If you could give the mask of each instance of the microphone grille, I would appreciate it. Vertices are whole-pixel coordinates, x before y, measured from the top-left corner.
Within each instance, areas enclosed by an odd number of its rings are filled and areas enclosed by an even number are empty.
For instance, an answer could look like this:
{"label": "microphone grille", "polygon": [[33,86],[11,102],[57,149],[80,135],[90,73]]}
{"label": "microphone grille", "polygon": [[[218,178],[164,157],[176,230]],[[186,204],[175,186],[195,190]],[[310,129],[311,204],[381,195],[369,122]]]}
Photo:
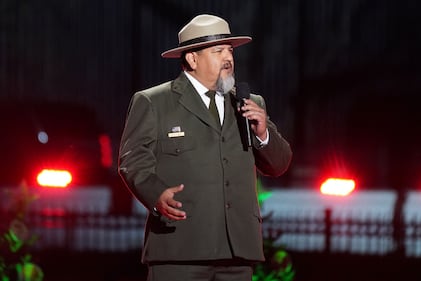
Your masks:
{"label": "microphone grille", "polygon": [[241,100],[244,98],[249,99],[250,97],[250,90],[249,86],[247,82],[240,82],[236,84],[236,97]]}

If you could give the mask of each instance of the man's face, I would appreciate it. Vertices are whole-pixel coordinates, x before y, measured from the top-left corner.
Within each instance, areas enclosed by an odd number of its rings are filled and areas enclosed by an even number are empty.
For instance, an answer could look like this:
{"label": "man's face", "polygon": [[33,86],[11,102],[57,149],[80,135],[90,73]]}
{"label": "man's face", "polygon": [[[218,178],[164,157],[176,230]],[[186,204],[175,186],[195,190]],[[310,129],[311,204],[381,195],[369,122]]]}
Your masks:
{"label": "man's face", "polygon": [[192,52],[193,58],[193,63],[189,63],[192,67],[193,71],[192,75],[197,79],[203,84],[210,89],[216,89],[218,79],[226,80],[229,77],[233,76],[234,71],[233,48],[230,44],[225,44],[223,45],[217,45],[206,48],[199,51]]}

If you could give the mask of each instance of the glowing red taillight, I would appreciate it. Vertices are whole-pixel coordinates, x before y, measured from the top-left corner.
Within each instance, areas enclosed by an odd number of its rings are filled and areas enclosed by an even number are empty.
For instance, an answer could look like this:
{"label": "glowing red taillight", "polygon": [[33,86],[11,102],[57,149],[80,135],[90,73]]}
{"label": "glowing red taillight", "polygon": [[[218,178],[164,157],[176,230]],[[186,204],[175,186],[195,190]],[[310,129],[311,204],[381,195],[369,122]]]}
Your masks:
{"label": "glowing red taillight", "polygon": [[355,188],[355,181],[351,179],[333,178],[328,178],[328,179],[324,181],[321,185],[320,189],[321,193],[327,195],[346,196],[350,194]]}
{"label": "glowing red taillight", "polygon": [[72,180],[72,176],[70,172],[65,170],[44,169],[38,174],[37,179],[37,183],[41,186],[45,187],[64,188],[68,186],[71,182]]}

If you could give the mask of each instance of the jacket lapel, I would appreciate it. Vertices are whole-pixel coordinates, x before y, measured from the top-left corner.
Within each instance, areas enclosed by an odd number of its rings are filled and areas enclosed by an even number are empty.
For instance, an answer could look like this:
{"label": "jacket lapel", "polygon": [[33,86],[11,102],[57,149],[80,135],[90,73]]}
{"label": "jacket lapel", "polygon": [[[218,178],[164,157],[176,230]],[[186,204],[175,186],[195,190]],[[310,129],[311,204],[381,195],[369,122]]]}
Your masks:
{"label": "jacket lapel", "polygon": [[220,133],[221,129],[217,122],[211,115],[197,92],[186,76],[182,73],[178,78],[174,80],[172,87],[172,91],[178,93],[180,96],[179,103],[185,107],[189,111],[200,119],[214,129]]}

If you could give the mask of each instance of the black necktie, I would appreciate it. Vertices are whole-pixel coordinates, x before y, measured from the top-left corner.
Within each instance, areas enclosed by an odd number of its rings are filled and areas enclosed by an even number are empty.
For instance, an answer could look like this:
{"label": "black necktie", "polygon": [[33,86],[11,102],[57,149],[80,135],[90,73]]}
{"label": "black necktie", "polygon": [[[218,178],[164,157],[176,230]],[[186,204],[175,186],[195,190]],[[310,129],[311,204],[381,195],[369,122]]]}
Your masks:
{"label": "black necktie", "polygon": [[215,119],[220,126],[221,122],[220,124],[219,114],[216,106],[215,97],[216,92],[211,90],[207,92],[206,91],[206,95],[210,98],[209,111],[211,114]]}

